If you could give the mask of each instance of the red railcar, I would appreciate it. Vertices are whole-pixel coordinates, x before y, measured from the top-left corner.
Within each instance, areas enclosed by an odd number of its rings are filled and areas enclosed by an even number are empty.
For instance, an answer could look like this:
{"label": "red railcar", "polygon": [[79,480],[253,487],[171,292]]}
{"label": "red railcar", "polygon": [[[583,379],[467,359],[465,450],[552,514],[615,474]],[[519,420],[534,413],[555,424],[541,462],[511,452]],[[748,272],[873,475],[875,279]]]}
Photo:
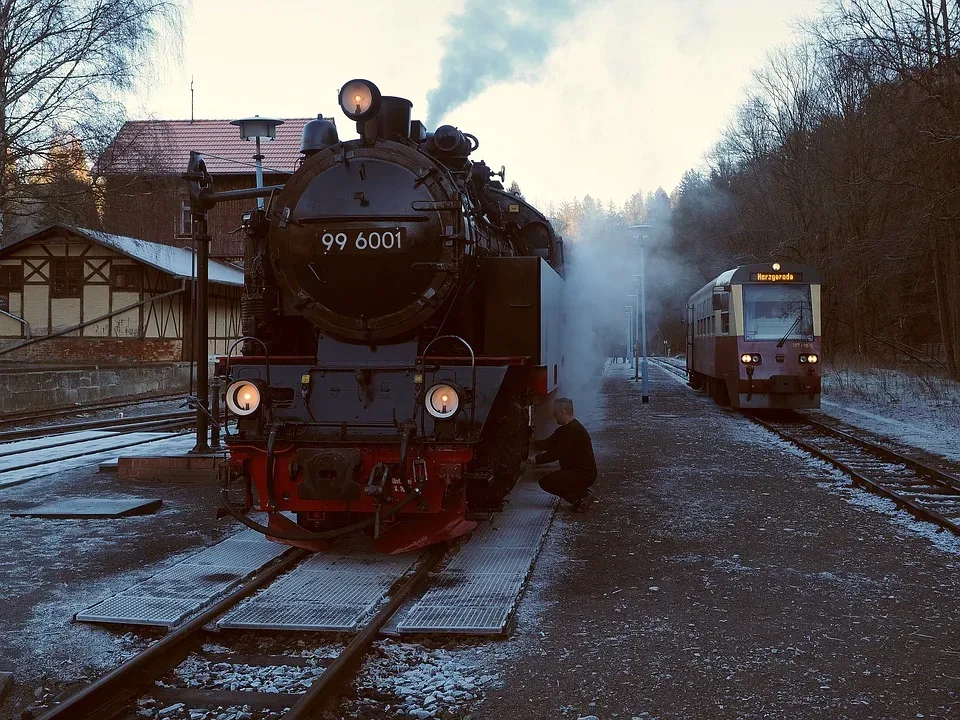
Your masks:
{"label": "red railcar", "polygon": [[687,303],[687,364],[690,386],[703,389],[719,403],[747,409],[790,408],[819,408],[821,388],[821,347],[820,278],[814,269],[797,264],[777,263],[743,265],[722,274],[695,293]]}

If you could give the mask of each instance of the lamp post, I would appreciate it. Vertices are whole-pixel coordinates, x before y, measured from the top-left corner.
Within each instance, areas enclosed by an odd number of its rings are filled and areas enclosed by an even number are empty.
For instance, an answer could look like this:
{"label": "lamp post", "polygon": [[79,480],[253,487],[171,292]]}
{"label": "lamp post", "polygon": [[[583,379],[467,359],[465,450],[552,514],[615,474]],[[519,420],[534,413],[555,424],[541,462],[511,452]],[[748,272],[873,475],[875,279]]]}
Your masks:
{"label": "lamp post", "polygon": [[[209,361],[208,274],[211,237],[208,231],[206,208],[193,207],[193,233],[197,246],[197,268],[195,284],[196,337],[195,359],[197,366],[197,416],[196,445],[190,452],[196,454],[206,454],[219,446],[219,428],[212,427],[212,443],[208,443],[208,411],[210,404]],[[241,138],[246,141],[256,139],[256,181],[258,189],[263,188],[261,139],[271,140],[276,137],[276,128],[283,120],[255,117],[231,121],[231,125],[239,126]],[[257,196],[258,209],[263,209],[263,196]],[[219,402],[219,397],[212,399],[215,404]],[[191,157],[191,166],[195,160]]]}
{"label": "lamp post", "polygon": [[[647,363],[646,320],[645,305],[645,245],[654,226],[645,224],[631,226],[631,230],[637,230],[640,247],[640,269],[639,278],[639,289],[640,307],[639,312],[640,316],[641,346],[640,350],[642,358],[640,365],[639,372],[642,378],[641,391],[641,403],[649,403],[649,393]],[[635,359],[635,382],[638,378],[638,367]]]}
{"label": "lamp post", "polygon": [[626,307],[626,352],[625,361],[635,358],[636,353],[637,339],[638,334],[636,318],[637,318],[637,308],[639,300],[637,293],[630,293],[626,295],[628,303]]}
{"label": "lamp post", "polygon": [[[255,140],[256,146],[256,152],[254,156],[256,168],[256,188],[263,188],[261,140],[268,141],[275,139],[276,135],[276,128],[285,121],[271,118],[263,118],[256,115],[249,118],[234,120],[229,124],[240,127],[241,139],[246,141]],[[257,197],[257,204],[258,210],[262,210],[264,206],[264,197]]]}

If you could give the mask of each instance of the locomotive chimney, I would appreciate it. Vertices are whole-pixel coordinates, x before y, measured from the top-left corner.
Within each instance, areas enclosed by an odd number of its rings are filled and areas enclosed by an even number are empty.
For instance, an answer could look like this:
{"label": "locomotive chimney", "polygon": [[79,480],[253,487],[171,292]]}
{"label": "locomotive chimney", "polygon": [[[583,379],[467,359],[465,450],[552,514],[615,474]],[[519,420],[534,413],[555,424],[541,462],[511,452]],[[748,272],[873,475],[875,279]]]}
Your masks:
{"label": "locomotive chimney", "polygon": [[404,138],[410,138],[412,102],[404,98],[389,96],[382,96],[378,119],[377,138],[382,139],[388,139],[395,135]]}

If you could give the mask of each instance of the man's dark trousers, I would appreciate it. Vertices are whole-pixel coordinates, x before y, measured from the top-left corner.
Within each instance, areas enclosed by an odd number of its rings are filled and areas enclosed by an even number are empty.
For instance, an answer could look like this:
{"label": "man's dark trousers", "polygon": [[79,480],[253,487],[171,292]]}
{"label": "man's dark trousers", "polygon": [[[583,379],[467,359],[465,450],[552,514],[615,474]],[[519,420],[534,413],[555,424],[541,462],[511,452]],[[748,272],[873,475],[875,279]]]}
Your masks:
{"label": "man's dark trousers", "polygon": [[591,475],[571,470],[559,470],[546,475],[539,480],[539,484],[542,490],[555,495],[572,504],[576,504],[586,496],[587,490],[596,480]]}

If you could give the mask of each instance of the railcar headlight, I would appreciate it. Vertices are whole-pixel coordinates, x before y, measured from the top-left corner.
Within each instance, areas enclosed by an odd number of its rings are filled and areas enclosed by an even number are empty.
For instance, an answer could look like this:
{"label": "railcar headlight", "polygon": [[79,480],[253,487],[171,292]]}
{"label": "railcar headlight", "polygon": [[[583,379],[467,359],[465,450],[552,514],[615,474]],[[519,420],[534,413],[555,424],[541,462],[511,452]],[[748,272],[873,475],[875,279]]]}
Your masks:
{"label": "railcar headlight", "polygon": [[262,394],[259,387],[252,381],[242,380],[231,383],[226,392],[226,403],[229,410],[237,416],[248,416],[254,414],[260,407],[262,400]]}
{"label": "railcar headlight", "polygon": [[802,363],[806,363],[813,364],[818,363],[819,359],[818,355],[814,354],[804,354],[799,356],[799,361]]}
{"label": "railcar headlight", "polygon": [[761,355],[757,354],[753,354],[751,357],[751,362],[754,364],[760,364],[762,360],[762,359]]}
{"label": "railcar headlight", "polygon": [[361,79],[356,79],[348,82],[341,88],[339,96],[339,103],[344,113],[352,120],[358,121],[365,120],[376,115],[380,108],[381,102],[381,93],[375,84],[367,80]]}
{"label": "railcar headlight", "polygon": [[426,395],[426,408],[429,414],[435,418],[440,419],[446,419],[455,415],[459,408],[460,404],[460,399],[457,391],[453,386],[446,384],[440,384],[432,386]]}
{"label": "railcar headlight", "polygon": [[751,355],[746,353],[741,355],[741,362],[745,364],[749,364],[751,361]]}

